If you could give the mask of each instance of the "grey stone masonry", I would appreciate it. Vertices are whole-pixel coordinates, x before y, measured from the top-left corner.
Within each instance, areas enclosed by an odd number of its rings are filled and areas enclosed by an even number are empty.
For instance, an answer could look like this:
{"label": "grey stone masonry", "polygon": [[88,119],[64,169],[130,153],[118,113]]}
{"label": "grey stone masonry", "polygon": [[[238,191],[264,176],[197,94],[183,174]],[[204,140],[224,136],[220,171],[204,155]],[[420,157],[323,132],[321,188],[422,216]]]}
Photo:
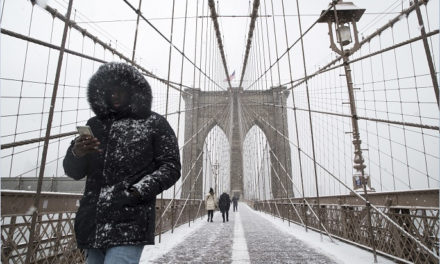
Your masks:
{"label": "grey stone masonry", "polygon": [[275,198],[293,197],[293,192],[291,179],[291,155],[289,142],[282,135],[288,135],[286,100],[289,94],[285,87],[272,87],[271,89],[246,91],[241,88],[232,88],[227,91],[209,92],[198,89],[185,89],[190,95],[184,95],[186,112],[185,119],[185,145],[183,149],[183,160],[182,177],[190,177],[184,180],[181,198],[188,198],[203,199],[203,158],[201,154],[206,137],[214,126],[219,126],[227,136],[230,146],[230,189],[232,193],[243,194],[243,142],[249,130],[255,125],[261,129],[269,142],[270,152],[272,193]]}

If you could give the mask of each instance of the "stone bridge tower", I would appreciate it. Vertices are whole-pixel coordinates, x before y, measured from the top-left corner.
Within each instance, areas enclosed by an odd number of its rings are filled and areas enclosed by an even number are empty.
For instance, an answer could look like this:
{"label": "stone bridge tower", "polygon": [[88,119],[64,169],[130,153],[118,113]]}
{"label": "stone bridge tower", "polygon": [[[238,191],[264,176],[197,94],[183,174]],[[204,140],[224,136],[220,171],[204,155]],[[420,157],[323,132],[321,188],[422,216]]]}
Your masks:
{"label": "stone bridge tower", "polygon": [[272,193],[275,198],[285,198],[287,189],[289,197],[293,197],[292,183],[290,179],[291,175],[291,155],[289,142],[279,134],[288,135],[286,100],[289,94],[285,87],[274,87],[268,90],[245,91],[241,88],[234,88],[227,91],[209,92],[192,89],[185,90],[193,96],[185,95],[184,98],[187,111],[185,117],[185,142],[189,142],[183,147],[183,156],[182,177],[188,176],[182,187],[182,199],[187,197],[193,185],[194,199],[203,199],[203,161],[202,152],[205,139],[214,126],[219,126],[227,136],[230,146],[230,186],[231,194],[237,193],[241,195],[243,191],[243,142],[249,130],[255,125],[261,129],[269,142],[270,152]]}

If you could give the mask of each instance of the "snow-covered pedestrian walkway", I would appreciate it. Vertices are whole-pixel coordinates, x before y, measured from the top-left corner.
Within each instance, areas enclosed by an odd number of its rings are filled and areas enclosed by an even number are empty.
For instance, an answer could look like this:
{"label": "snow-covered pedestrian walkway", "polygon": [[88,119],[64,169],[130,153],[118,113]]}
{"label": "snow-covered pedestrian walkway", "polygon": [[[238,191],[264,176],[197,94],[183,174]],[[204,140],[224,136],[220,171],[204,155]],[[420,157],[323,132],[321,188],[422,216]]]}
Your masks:
{"label": "snow-covered pedestrian walkway", "polygon": [[[321,241],[320,235],[312,231],[305,232],[303,228],[292,224],[288,227],[288,223],[263,213],[254,211],[245,204],[239,203],[239,212],[230,212],[229,222],[223,223],[220,212],[214,213],[214,222],[207,222],[206,218],[197,220],[189,226],[185,225],[175,230],[174,235],[168,232],[162,236],[162,243],[151,246],[146,246],[141,259],[141,263],[264,263],[373,263],[372,253],[338,241],[331,243],[325,235]],[[394,263],[379,256],[378,263]]]}

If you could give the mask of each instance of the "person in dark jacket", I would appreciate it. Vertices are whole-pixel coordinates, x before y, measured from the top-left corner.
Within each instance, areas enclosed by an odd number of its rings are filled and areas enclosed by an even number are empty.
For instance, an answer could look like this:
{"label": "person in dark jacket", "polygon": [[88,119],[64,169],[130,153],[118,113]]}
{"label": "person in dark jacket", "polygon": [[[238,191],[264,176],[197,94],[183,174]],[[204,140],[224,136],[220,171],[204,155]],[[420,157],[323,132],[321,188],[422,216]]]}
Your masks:
{"label": "person in dark jacket", "polygon": [[234,195],[232,199],[233,205],[233,209],[234,213],[236,211],[238,211],[238,203],[239,197],[235,195]]}
{"label": "person in dark jacket", "polygon": [[226,217],[226,221],[229,221],[229,212],[231,201],[230,196],[225,192],[220,196],[219,201],[219,208],[222,214],[223,222],[225,222],[225,215]]}
{"label": "person in dark jacket", "polygon": [[75,220],[75,231],[78,248],[86,249],[87,263],[117,263],[138,263],[144,245],[154,244],[156,196],[173,185],[179,179],[181,167],[177,140],[174,132],[164,117],[151,111],[152,95],[151,89],[145,78],[133,67],[127,64],[113,62],[102,65],[91,78],[88,85],[88,101],[96,116],[89,119],[87,123],[91,128],[94,137],[88,136],[78,136],[68,149],[63,163],[65,172],[69,177],[78,180],[86,177],[86,187]]}

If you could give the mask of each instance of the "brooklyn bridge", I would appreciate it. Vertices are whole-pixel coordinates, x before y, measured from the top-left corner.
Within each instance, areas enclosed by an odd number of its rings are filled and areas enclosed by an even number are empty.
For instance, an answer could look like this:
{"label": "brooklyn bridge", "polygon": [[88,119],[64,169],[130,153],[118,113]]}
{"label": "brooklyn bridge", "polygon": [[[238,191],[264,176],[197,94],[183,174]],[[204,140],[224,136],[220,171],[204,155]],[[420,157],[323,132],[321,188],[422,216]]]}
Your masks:
{"label": "brooklyn bridge", "polygon": [[[78,135],[77,128],[94,115],[87,100],[88,80],[105,62],[125,62],[135,67],[150,83],[153,95],[152,110],[164,116],[177,136],[182,167],[180,179],[175,185],[157,196],[156,209],[155,245],[144,247],[140,263],[439,263],[439,70],[439,2],[430,0],[356,1],[329,0],[309,1],[261,0],[241,1],[187,0],[146,1],[141,0],[86,1],[62,0],[4,0],[0,2],[1,166],[1,263],[85,263],[85,252],[77,248],[73,222],[83,194],[86,179],[73,180],[64,173],[63,162],[67,148]],[[239,200],[238,212],[229,211],[229,221],[223,223],[219,212],[214,213],[214,223],[206,223],[205,197],[211,187],[217,196],[225,192]]]}

